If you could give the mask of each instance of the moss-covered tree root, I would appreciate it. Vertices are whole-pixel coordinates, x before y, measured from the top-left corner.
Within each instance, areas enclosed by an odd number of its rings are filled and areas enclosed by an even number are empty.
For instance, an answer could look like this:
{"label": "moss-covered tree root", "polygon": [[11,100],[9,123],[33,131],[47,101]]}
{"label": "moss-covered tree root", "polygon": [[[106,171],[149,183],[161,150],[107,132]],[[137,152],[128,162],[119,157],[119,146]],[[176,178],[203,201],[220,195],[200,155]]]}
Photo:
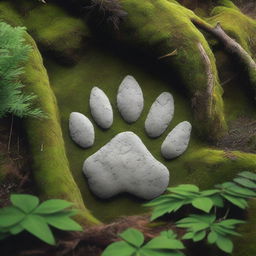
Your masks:
{"label": "moss-covered tree root", "polygon": [[150,0],[141,2],[133,0],[121,0],[122,7],[128,14],[124,19],[120,26],[119,30],[115,33],[115,38],[123,43],[133,46],[142,50],[156,59],[177,49],[177,55],[162,59],[161,62],[165,64],[169,69],[175,71],[180,77],[185,88],[185,92],[189,96],[193,110],[198,133],[206,138],[213,139],[220,137],[226,131],[226,125],[223,110],[222,89],[219,83],[215,60],[214,56],[204,36],[194,25],[191,21],[192,18],[199,19],[193,12],[180,5],[175,1],[159,0]]}
{"label": "moss-covered tree root", "polygon": [[59,122],[58,110],[55,97],[51,89],[47,73],[43,65],[43,61],[39,51],[33,39],[27,34],[26,37],[27,42],[31,45],[32,49],[29,61],[27,63],[25,70],[25,74],[23,77],[23,81],[26,86],[26,92],[38,95],[38,105],[48,117],[44,119],[40,119],[27,118],[24,122],[26,132],[33,165],[34,177],[39,193],[44,199],[51,198],[62,198],[74,202],[75,206],[80,209],[81,223],[94,224],[99,223],[89,212],[84,205],[79,189],[76,184],[69,169],[69,164],[66,156],[63,138],[61,128]]}

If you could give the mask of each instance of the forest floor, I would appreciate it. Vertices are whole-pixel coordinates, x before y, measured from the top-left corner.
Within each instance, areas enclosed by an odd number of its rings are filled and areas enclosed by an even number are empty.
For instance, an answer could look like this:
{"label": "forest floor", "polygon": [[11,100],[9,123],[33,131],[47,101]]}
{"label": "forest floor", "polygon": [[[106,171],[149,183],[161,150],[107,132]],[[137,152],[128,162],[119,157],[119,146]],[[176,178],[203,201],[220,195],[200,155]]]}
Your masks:
{"label": "forest floor", "polygon": [[[58,241],[57,247],[50,246],[42,242],[26,233],[24,233],[16,237],[9,238],[0,243],[1,251],[1,256],[47,256],[80,256],[84,255],[95,256],[100,256],[105,247],[109,244],[117,240],[117,234],[130,227],[136,228],[140,230],[144,233],[146,240],[150,239],[158,235],[160,231],[174,228],[171,223],[167,224],[162,222],[154,226],[150,226],[149,214],[140,216],[131,216],[119,218],[115,222],[90,228],[85,228],[85,232],[64,232],[54,231]],[[11,193],[36,193],[33,189],[33,179],[29,170],[29,154],[26,150],[26,141],[22,134],[22,129],[18,121],[14,119],[13,127],[11,118],[2,120],[0,127],[0,168],[5,168],[12,171],[0,185],[0,207],[6,206],[9,202],[8,198]],[[217,143],[217,147],[224,149],[228,153],[234,150],[256,153],[256,121],[245,117],[241,117],[229,123],[230,125],[229,133]],[[181,231],[176,230],[177,234]]]}

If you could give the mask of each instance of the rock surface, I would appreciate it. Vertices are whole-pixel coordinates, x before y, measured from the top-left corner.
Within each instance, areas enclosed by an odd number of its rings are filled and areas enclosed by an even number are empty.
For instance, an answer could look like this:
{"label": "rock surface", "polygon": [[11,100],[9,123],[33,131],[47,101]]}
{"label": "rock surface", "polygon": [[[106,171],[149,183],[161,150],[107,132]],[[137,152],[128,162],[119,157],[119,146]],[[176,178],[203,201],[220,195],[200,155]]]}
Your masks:
{"label": "rock surface", "polygon": [[87,117],[80,113],[76,112],[72,112],[70,115],[69,123],[69,127],[70,135],[74,142],[75,142],[80,146],[84,148],[86,148],[91,147],[94,143],[94,142],[95,137],[94,128],[91,122]]}
{"label": "rock surface", "polygon": [[113,139],[94,154],[85,160],[83,167],[83,172],[88,179],[88,183],[90,188],[94,194],[101,198],[109,198],[114,196],[123,192],[127,192],[141,198],[149,200],[158,196],[165,191],[169,183],[169,171],[164,165],[156,160],[147,149],[139,137],[132,132],[123,132],[116,135]]}
{"label": "rock surface", "polygon": [[159,136],[166,130],[170,123],[173,117],[174,113],[174,101],[173,97],[170,93],[166,92],[162,92],[158,97],[152,105],[149,112],[145,122],[145,129],[148,136],[154,138]]}
{"label": "rock surface", "polygon": [[97,87],[93,87],[92,91],[91,89],[90,99],[89,104],[90,102],[90,108],[93,118],[98,125],[104,129],[109,129],[113,122],[113,112],[111,104],[108,98],[104,92],[100,89]]}
{"label": "rock surface", "polygon": [[134,122],[139,118],[144,106],[144,100],[142,91],[138,83],[135,79],[135,78],[129,75],[124,78],[124,79],[120,85],[118,90],[117,97],[117,103],[118,109],[120,112],[124,120],[130,123]]}
{"label": "rock surface", "polygon": [[172,159],[177,157],[183,154],[186,150],[188,146],[190,139],[191,131],[192,127],[190,123],[186,121],[182,121],[184,122],[179,123],[167,136],[163,143],[162,142],[161,151],[162,155],[167,159]]}

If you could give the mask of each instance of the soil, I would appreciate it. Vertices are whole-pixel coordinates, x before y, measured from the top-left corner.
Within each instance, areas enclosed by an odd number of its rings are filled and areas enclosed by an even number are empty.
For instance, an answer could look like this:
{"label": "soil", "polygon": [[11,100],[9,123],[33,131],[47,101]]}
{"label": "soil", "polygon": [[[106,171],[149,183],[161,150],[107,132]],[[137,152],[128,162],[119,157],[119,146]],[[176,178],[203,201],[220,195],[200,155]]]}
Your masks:
{"label": "soil", "polygon": [[232,151],[236,150],[251,153],[256,153],[256,120],[245,117],[239,117],[239,118],[229,123],[229,130],[227,134],[217,142],[216,146],[221,149],[225,150],[226,151]]}
{"label": "soil", "polygon": [[28,167],[29,166],[29,155],[26,149],[26,141],[22,133],[22,128],[19,120],[11,117],[7,118],[1,119],[0,126],[0,167],[5,173],[3,180],[0,184],[0,207],[6,206],[9,202],[9,197],[11,193],[33,193],[31,172]]}

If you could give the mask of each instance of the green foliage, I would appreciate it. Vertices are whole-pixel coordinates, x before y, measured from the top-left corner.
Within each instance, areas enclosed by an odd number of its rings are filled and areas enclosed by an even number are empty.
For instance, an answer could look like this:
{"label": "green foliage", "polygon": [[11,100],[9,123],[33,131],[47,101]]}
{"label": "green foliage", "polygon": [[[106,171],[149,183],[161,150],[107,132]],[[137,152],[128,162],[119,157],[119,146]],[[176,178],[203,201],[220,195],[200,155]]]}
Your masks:
{"label": "green foliage", "polygon": [[0,22],[0,56],[1,54],[0,63],[0,118],[8,114],[12,114],[19,117],[31,116],[36,117],[42,117],[43,115],[41,111],[37,108],[32,107],[32,103],[36,96],[32,94],[24,94],[22,91],[23,85],[20,80],[20,75],[24,72],[23,63],[27,60],[30,51],[30,47],[24,43],[24,34],[25,28],[21,27],[16,27],[14,28],[4,22]]}
{"label": "green foliage", "polygon": [[255,174],[248,172],[243,172],[239,174],[240,177],[234,179],[234,182],[225,182],[225,183],[216,185],[214,189],[210,190],[200,191],[198,187],[190,184],[180,185],[176,187],[166,189],[171,193],[159,197],[144,205],[150,207],[154,207],[153,214],[152,212],[151,221],[167,213],[177,212],[182,206],[191,204],[195,208],[207,213],[211,211],[213,207],[223,207],[225,200],[235,205],[240,208],[245,209],[248,205],[246,199],[256,196],[256,192],[251,189],[256,189],[256,179]]}
{"label": "green foliage", "polygon": [[245,223],[244,221],[234,219],[222,220],[221,221],[217,220],[215,215],[190,215],[190,216],[182,219],[176,222],[177,227],[183,228],[187,228],[187,232],[182,239],[191,239],[195,242],[202,241],[207,235],[207,241],[211,244],[216,244],[218,248],[224,251],[224,252],[231,253],[233,249],[233,244],[231,240],[228,236],[233,235],[239,236],[240,234],[234,231],[235,225]]}
{"label": "green foliage", "polygon": [[16,235],[20,233],[25,230],[38,238],[43,241],[51,245],[55,245],[55,240],[49,225],[55,228],[66,231],[82,231],[82,227],[70,217],[76,215],[76,210],[68,209],[73,204],[64,200],[56,199],[51,199],[46,201],[39,204],[39,199],[35,196],[27,194],[13,194],[10,198],[12,205],[4,208],[0,209],[0,239],[3,239],[11,235]]}
{"label": "green foliage", "polygon": [[185,256],[180,250],[185,248],[182,242],[176,239],[176,235],[171,230],[165,231],[160,233],[160,235],[152,239],[144,245],[144,235],[140,231],[130,228],[118,235],[123,240],[121,241],[115,242],[109,245],[103,253],[102,256],[111,256],[115,255],[124,256],[135,256],[133,255],[140,256]]}
{"label": "green foliage", "polygon": [[[176,222],[177,227],[188,229],[182,239],[192,239],[194,243],[203,240],[207,237],[208,244],[216,244],[218,248],[227,253],[231,253],[233,249],[233,244],[230,236],[237,236],[240,234],[235,231],[235,225],[244,223],[244,221],[235,219],[226,219],[229,211],[228,208],[227,213],[222,219],[217,219],[216,214],[216,209],[219,207],[224,207],[226,202],[234,205],[244,210],[248,205],[246,200],[251,198],[256,197],[256,174],[249,172],[243,172],[238,174],[239,177],[235,178],[232,182],[227,182],[216,185],[214,189],[201,191],[197,186],[190,184],[180,185],[176,187],[168,188],[169,194],[163,195],[144,205],[146,206],[154,208],[151,218],[153,220],[165,214],[175,212],[185,205],[191,205],[195,208],[209,215],[203,214],[204,215],[193,214]],[[215,213],[210,213],[213,208],[215,208]]]}
{"label": "green foliage", "polygon": [[[216,207],[224,207],[226,201],[240,208],[244,209],[248,206],[246,200],[256,196],[254,189],[256,189],[256,174],[248,172],[243,172],[238,174],[239,177],[234,179],[233,182],[227,182],[215,186],[215,189],[200,191],[198,187],[191,184],[180,185],[176,187],[168,188],[169,194],[159,197],[144,205],[154,208],[151,218],[153,220],[167,213],[175,212],[185,205],[189,204],[199,210],[204,212],[204,214],[191,214],[187,217],[181,219],[175,223],[178,228],[186,229],[186,233],[183,235],[182,240],[186,240],[190,239],[194,242],[198,242],[207,239],[208,244],[215,244],[221,250],[227,253],[232,253],[233,249],[233,243],[230,236],[241,236],[235,231],[236,225],[245,223],[245,221],[236,219],[226,219],[228,215],[229,209],[223,218],[217,220],[216,213]],[[180,256],[184,255],[180,250],[184,249],[183,243],[177,239],[177,235],[170,230],[165,231],[145,244],[143,234],[135,229],[131,228],[118,235],[123,240],[110,244],[103,253],[102,256],[110,256],[114,255],[127,256]],[[215,208],[215,213],[210,213],[213,208]],[[17,221],[16,219],[11,221]]]}

